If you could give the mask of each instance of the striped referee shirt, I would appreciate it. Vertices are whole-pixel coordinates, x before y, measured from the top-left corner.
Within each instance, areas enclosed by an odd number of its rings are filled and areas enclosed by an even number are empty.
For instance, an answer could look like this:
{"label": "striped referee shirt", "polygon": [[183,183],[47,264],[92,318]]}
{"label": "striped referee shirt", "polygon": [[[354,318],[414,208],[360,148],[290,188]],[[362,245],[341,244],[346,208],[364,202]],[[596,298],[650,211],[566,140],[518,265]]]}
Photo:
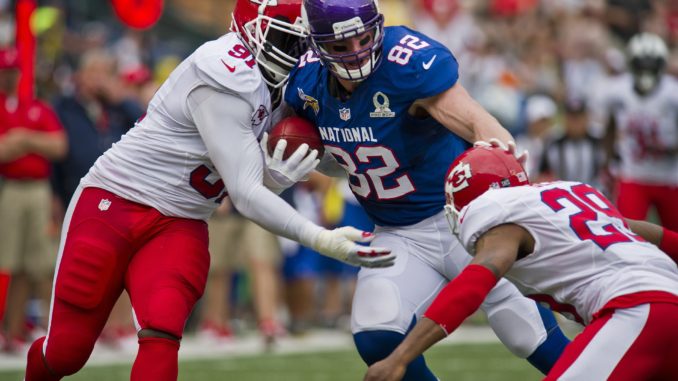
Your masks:
{"label": "striped referee shirt", "polygon": [[548,143],[542,157],[540,168],[540,173],[549,173],[558,180],[583,182],[599,188],[600,182],[599,176],[605,159],[605,153],[600,139],[588,134],[581,138],[572,138],[564,134]]}

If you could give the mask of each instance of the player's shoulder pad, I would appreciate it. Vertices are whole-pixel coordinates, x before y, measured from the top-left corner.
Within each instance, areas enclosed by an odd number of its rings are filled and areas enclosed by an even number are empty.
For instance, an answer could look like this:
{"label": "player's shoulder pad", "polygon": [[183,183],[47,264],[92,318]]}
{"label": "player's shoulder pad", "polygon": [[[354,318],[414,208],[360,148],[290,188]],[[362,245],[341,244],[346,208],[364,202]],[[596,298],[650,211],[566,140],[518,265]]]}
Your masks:
{"label": "player's shoulder pad", "polygon": [[459,219],[459,239],[462,244],[470,254],[474,255],[476,242],[486,232],[496,226],[507,223],[508,212],[504,207],[500,192],[493,190],[489,190],[471,202],[461,211]]}
{"label": "player's shoulder pad", "polygon": [[672,75],[665,75],[665,77],[664,77],[669,85],[672,87],[670,88],[674,88],[678,86],[678,77],[676,77]]}
{"label": "player's shoulder pad", "polygon": [[317,110],[318,104],[316,92],[318,86],[318,82],[323,67],[318,58],[310,49],[301,56],[297,64],[291,71],[285,89],[284,99],[287,104],[294,109],[297,114],[303,115],[312,120],[315,115],[307,114],[303,111]]}
{"label": "player's shoulder pad", "polygon": [[414,93],[419,98],[435,95],[453,86],[459,78],[459,64],[450,50],[437,41],[419,32],[404,26],[392,26],[384,28],[383,64],[388,72],[389,77],[400,79],[393,83],[402,90]]}
{"label": "player's shoulder pad", "polygon": [[667,87],[666,93],[668,93],[672,100],[672,104],[678,102],[678,78],[674,77],[675,76],[665,74],[663,80],[667,81],[666,82],[666,89]]}
{"label": "player's shoulder pad", "polygon": [[321,69],[322,65],[319,57],[309,48],[305,53],[301,55],[297,63],[290,72],[290,80],[296,80],[303,79],[307,78],[311,76],[317,76]]}
{"label": "player's shoulder pad", "polygon": [[245,94],[254,92],[263,84],[263,78],[255,62],[254,58],[237,35],[231,32],[224,35],[218,39],[207,42],[198,48],[193,54],[193,63],[196,75],[209,86],[219,90]]}
{"label": "player's shoulder pad", "polygon": [[602,108],[602,113],[607,113],[615,109],[623,107],[623,105],[630,95],[634,93],[633,88],[633,80],[631,75],[627,73],[609,79],[604,82],[604,86],[600,86],[600,91],[597,95],[597,105]]}

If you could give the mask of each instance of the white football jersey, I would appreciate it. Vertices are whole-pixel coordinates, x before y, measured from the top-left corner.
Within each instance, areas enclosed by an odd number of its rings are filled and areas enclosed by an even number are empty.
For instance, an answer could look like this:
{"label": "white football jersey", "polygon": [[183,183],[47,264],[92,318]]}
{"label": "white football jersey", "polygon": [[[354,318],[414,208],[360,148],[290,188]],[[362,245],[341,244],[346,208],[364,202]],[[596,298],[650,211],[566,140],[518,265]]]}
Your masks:
{"label": "white football jersey", "polygon": [[222,92],[235,94],[246,101],[252,108],[251,123],[254,135],[259,139],[264,132],[270,128],[271,118],[270,94],[253,58],[235,33],[228,33],[220,38],[204,44],[178,66],[152,98],[145,116],[117,143],[98,159],[90,171],[81,182],[83,186],[96,186],[110,191],[127,199],[154,207],[165,215],[196,219],[207,219],[218,205],[225,192],[224,185],[209,156],[207,149],[187,107],[187,95],[198,86],[208,86]]}
{"label": "white football jersey", "polygon": [[459,236],[462,243],[473,256],[477,239],[490,229],[501,224],[514,223],[529,231],[535,241],[534,252],[516,261],[505,276],[516,285],[523,294],[536,300],[550,304],[552,309],[559,311],[569,318],[588,324],[594,314],[615,297],[646,291],[663,291],[678,295],[678,269],[675,263],[663,252],[630,231],[616,209],[597,190],[586,184],[574,182],[555,182],[533,185],[489,190],[473,201],[461,211]]}
{"label": "white football jersey", "polygon": [[633,80],[631,75],[623,75],[608,82],[602,101],[607,112],[615,118],[617,130],[617,148],[621,158],[620,176],[626,180],[649,184],[678,185],[678,155],[663,155],[657,152],[663,149],[678,147],[678,81],[667,74],[663,77],[656,90],[644,97],[639,96],[633,89]]}

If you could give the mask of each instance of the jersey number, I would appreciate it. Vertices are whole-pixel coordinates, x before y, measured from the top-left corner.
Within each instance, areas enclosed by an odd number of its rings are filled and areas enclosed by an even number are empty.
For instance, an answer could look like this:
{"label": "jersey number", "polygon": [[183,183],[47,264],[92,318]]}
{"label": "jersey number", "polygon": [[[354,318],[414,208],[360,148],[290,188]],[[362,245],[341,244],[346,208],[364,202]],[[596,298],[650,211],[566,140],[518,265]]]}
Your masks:
{"label": "jersey number", "polygon": [[[612,206],[610,202],[595,189],[585,183],[571,187],[571,191],[559,188],[548,189],[541,193],[542,201],[556,213],[569,205],[573,206],[579,211],[570,215],[570,227],[581,240],[591,240],[604,250],[613,244],[638,241],[642,240],[626,228],[616,226],[610,223],[601,226],[598,216],[598,211],[610,217],[624,221],[619,212]],[[597,224],[604,233],[597,234],[590,229]]]}
{"label": "jersey number", "polygon": [[[387,189],[382,180],[396,171],[399,166],[397,159],[391,150],[383,146],[359,146],[355,152],[355,160],[347,151],[335,146],[326,146],[326,149],[336,158],[339,165],[343,167],[349,175],[351,179],[350,186],[354,193],[364,198],[369,197],[374,191],[379,200],[386,200],[398,198],[415,191],[413,184],[408,175],[403,175],[392,180],[397,184]],[[376,160],[381,161],[384,165],[380,167],[365,170],[364,173],[358,173],[358,167],[356,162],[368,164]]]}
{"label": "jersey number", "polygon": [[237,44],[227,53],[231,56],[235,58],[244,60],[248,67],[254,68],[255,62],[254,58],[247,48],[239,44]]}
{"label": "jersey number", "polygon": [[394,62],[401,65],[406,65],[409,61],[413,53],[413,50],[418,50],[430,46],[429,42],[422,41],[417,37],[410,35],[405,35],[399,42],[399,44],[394,46],[389,52],[387,58],[389,61]]}
{"label": "jersey number", "polygon": [[219,203],[227,196],[227,192],[224,191],[225,187],[222,179],[220,179],[212,183],[206,179],[212,172],[204,163],[193,170],[190,175],[189,182],[191,187],[207,199],[217,198],[214,202]]}
{"label": "jersey number", "polygon": [[312,50],[308,50],[306,53],[301,56],[299,60],[298,67],[300,68],[304,67],[307,63],[312,63],[320,61],[320,59],[316,56]]}

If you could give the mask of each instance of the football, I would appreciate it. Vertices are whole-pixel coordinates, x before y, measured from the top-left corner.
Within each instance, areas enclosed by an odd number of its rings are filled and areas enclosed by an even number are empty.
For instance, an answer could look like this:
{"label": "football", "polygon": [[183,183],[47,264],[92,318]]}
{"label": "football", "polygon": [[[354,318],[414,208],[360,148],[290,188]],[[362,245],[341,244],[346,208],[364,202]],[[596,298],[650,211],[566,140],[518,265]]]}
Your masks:
{"label": "football", "polygon": [[318,158],[322,157],[324,153],[324,146],[318,130],[315,125],[306,119],[296,116],[291,116],[283,119],[273,126],[269,134],[267,145],[268,150],[270,155],[272,155],[275,147],[280,139],[284,139],[288,142],[282,158],[287,159],[298,147],[304,143],[309,144],[309,152],[314,149],[318,150]]}

